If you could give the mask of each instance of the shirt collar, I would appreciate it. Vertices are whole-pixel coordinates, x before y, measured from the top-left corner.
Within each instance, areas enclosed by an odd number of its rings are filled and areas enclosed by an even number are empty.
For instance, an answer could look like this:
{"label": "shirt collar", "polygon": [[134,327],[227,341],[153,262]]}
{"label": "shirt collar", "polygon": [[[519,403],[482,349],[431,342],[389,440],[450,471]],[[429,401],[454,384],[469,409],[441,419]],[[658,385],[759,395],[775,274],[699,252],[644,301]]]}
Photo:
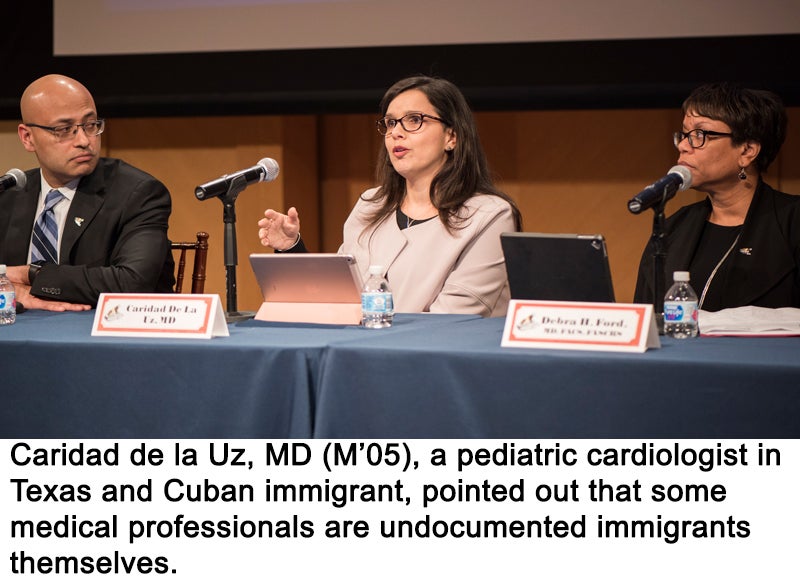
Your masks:
{"label": "shirt collar", "polygon": [[[62,195],[71,202],[76,192],[80,177],[69,182],[65,185],[57,188]],[[50,191],[54,189],[53,187],[48,184],[42,172],[41,177],[41,193],[42,201]]]}

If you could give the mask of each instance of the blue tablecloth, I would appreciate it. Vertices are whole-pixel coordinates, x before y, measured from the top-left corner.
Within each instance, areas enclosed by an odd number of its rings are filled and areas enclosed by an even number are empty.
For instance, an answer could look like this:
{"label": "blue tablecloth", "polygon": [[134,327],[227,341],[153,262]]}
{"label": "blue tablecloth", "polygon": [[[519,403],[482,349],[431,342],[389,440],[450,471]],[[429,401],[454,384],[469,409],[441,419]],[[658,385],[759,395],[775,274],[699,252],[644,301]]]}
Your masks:
{"label": "blue tablecloth", "polygon": [[399,314],[390,330],[366,330],[359,327],[245,322],[229,326],[231,337],[203,340],[91,337],[93,313],[26,312],[14,325],[0,327],[0,437],[7,438],[425,438],[604,438],[800,438],[800,338],[705,338],[683,341],[662,338],[663,348],[642,354],[500,348],[503,320],[463,316]]}
{"label": "blue tablecloth", "polygon": [[421,315],[399,314],[392,329],[366,330],[357,326],[325,326],[248,321],[229,326],[230,336],[207,340],[91,337],[94,312],[60,313],[30,311],[18,316],[15,325],[0,327],[0,390],[3,405],[0,409],[0,437],[77,438],[311,438],[315,400],[326,347],[333,342],[391,336],[417,329],[427,330],[475,316]]}
{"label": "blue tablecloth", "polygon": [[510,348],[500,348],[504,319],[497,318],[460,322],[444,327],[396,336],[336,343],[328,348],[316,413],[315,436],[329,438],[712,438],[800,437],[800,338],[700,338],[688,340],[662,339],[662,348],[642,354]]}

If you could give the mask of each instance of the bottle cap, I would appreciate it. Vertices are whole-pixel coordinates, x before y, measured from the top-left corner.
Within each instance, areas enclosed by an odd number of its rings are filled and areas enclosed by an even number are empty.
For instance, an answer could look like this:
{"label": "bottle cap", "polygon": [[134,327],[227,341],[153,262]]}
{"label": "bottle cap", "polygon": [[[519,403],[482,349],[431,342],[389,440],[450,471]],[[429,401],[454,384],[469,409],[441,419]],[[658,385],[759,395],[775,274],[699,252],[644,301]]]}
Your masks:
{"label": "bottle cap", "polygon": [[382,275],[384,270],[384,267],[380,265],[370,265],[368,269],[368,273],[371,275]]}
{"label": "bottle cap", "polygon": [[675,271],[673,275],[674,281],[681,282],[686,282],[690,281],[690,271]]}
{"label": "bottle cap", "polygon": [[4,264],[0,264],[0,275],[5,275],[7,272],[7,266]]}

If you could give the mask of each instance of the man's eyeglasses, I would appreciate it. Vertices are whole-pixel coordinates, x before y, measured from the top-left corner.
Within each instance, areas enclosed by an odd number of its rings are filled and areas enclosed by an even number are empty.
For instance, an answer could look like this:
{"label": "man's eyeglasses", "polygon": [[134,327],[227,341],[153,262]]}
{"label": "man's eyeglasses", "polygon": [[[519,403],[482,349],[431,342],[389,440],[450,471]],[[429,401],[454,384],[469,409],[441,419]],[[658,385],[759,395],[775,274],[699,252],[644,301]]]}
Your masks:
{"label": "man's eyeglasses", "polygon": [[83,129],[84,133],[89,137],[94,137],[103,133],[105,124],[104,119],[98,119],[79,124],[56,126],[46,126],[30,123],[25,123],[24,125],[41,129],[48,131],[61,141],[77,134],[78,129]]}
{"label": "man's eyeglasses", "polygon": [[688,132],[675,132],[673,135],[673,141],[676,148],[678,148],[680,143],[685,139],[687,139],[689,144],[692,148],[701,148],[705,143],[707,137],[731,137],[732,133],[728,133],[699,129],[695,129]]}
{"label": "man's eyeglasses", "polygon": [[423,125],[425,118],[433,119],[442,123],[448,125],[446,121],[438,117],[432,115],[416,112],[411,112],[397,119],[387,117],[377,120],[376,124],[379,133],[384,136],[392,132],[399,122],[404,131],[413,132],[419,130]]}

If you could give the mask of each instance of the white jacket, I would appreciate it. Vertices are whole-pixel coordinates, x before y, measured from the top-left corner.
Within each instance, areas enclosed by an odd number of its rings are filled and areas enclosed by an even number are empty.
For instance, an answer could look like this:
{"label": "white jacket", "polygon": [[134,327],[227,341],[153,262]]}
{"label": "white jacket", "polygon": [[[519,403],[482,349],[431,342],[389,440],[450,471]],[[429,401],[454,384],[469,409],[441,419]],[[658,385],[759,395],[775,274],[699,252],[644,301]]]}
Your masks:
{"label": "white jacket", "polygon": [[509,299],[509,292],[500,238],[501,233],[515,231],[514,216],[511,206],[500,197],[489,195],[476,195],[466,202],[461,214],[471,217],[451,234],[437,218],[400,230],[394,213],[376,227],[364,231],[367,216],[377,205],[364,199],[373,197],[377,189],[371,189],[363,193],[344,225],[341,253],[353,255],[365,280],[370,265],[383,265],[394,296],[395,312],[420,312],[477,314],[488,317],[505,315]]}

